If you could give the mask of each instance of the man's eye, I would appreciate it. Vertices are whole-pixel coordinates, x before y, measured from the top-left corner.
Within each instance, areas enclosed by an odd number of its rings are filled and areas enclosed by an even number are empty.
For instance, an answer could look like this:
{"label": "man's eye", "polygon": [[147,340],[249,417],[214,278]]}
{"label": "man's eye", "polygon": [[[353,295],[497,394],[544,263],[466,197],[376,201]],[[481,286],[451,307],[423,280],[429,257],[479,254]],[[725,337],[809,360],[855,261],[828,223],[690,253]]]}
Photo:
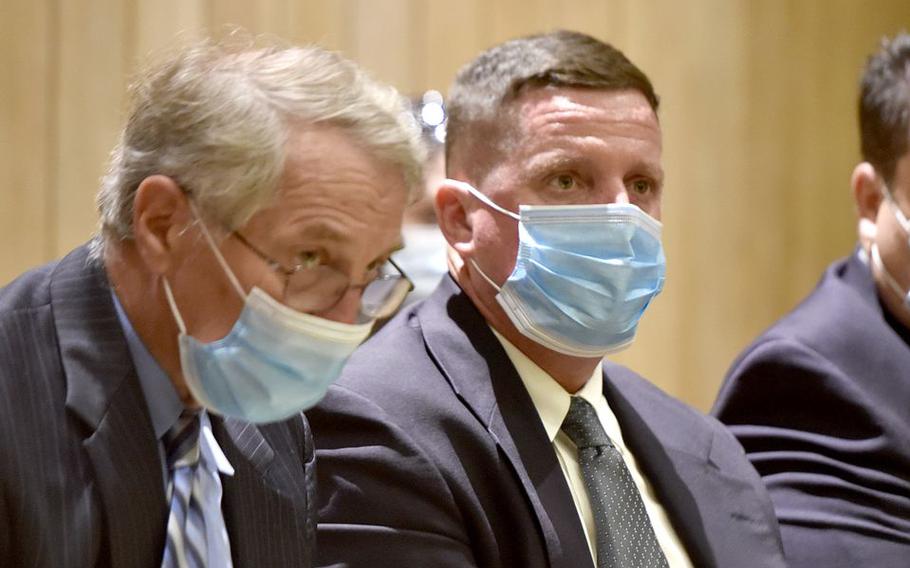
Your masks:
{"label": "man's eye", "polygon": [[553,178],[551,182],[557,189],[565,191],[566,190],[574,189],[577,186],[575,178],[571,175],[567,174],[562,174]]}
{"label": "man's eye", "polygon": [[653,185],[649,180],[640,179],[632,182],[631,186],[632,192],[638,195],[646,195],[652,192],[653,188]]}
{"label": "man's eye", "polygon": [[305,269],[316,267],[323,263],[323,255],[318,251],[305,251],[298,253],[296,258],[298,265]]}

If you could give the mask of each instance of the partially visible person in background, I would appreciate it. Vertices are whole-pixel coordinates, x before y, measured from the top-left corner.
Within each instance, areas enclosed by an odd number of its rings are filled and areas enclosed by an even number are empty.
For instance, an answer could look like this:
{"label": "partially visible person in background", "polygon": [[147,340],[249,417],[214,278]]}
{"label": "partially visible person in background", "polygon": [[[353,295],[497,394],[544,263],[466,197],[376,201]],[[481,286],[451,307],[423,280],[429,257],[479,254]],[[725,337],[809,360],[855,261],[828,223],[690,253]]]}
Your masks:
{"label": "partially visible person in background", "polygon": [[910,36],[905,33],[884,41],[880,50],[869,59],[862,78],[859,100],[859,121],[863,161],[854,168],[851,183],[857,211],[859,245],[852,254],[829,267],[814,291],[795,309],[759,337],[732,365],[712,412],[733,430],[769,489],[780,522],[786,554],[792,568],[904,568],[910,564],[910,241]]}
{"label": "partially visible person in background", "polygon": [[314,442],[302,410],[316,403],[375,320],[397,309],[410,285],[386,260],[401,246],[401,220],[410,190],[420,185],[422,157],[418,128],[395,90],[372,81],[353,63],[315,47],[293,48],[236,39],[195,44],[144,70],[132,86],[130,113],[99,194],[101,234],[64,258],[27,272],[0,292],[0,567],[307,567],[315,550]]}
{"label": "partially visible person in background", "polygon": [[395,254],[395,261],[414,283],[414,289],[408,296],[405,305],[424,299],[431,293],[448,269],[446,253],[448,245],[438,226],[433,203],[437,189],[445,177],[445,156],[444,147],[446,120],[444,100],[440,92],[431,90],[411,102],[414,114],[422,128],[422,139],[427,149],[427,156],[424,166],[424,192],[405,211],[403,233],[405,248]]}

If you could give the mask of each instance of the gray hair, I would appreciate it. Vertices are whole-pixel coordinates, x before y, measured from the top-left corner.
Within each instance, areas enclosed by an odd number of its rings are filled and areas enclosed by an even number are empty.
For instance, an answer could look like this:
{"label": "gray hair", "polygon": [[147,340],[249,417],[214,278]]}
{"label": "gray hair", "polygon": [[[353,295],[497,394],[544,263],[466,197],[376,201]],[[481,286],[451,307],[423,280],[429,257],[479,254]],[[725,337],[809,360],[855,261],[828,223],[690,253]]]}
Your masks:
{"label": "gray hair", "polygon": [[204,217],[231,229],[239,227],[275,196],[284,166],[287,140],[292,129],[309,124],[329,124],[344,129],[371,154],[400,168],[410,194],[421,186],[424,153],[418,128],[405,101],[394,88],[377,83],[356,65],[337,54],[315,47],[253,46],[251,42],[205,41],[184,49],[144,71],[130,87],[131,109],[97,196],[102,239],[95,239],[97,250],[103,242],[133,238],[132,220],[134,195],[143,178],[156,174],[167,175],[192,195]]}

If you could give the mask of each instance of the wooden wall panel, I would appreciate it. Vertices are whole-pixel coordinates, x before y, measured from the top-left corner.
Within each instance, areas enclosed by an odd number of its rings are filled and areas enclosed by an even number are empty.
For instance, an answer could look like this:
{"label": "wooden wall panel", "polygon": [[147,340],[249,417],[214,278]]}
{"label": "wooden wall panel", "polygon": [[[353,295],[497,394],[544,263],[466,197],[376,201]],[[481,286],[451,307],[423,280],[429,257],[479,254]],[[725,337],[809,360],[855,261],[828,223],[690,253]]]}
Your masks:
{"label": "wooden wall panel", "polygon": [[445,92],[451,84],[457,71],[478,53],[493,43],[487,36],[484,25],[488,3],[483,0],[465,0],[458,2],[452,2],[448,0],[429,0],[426,5],[425,38],[422,76],[426,82],[417,88],[434,89]]}
{"label": "wooden wall panel", "polygon": [[208,11],[209,26],[216,31],[223,25],[228,24],[240,26],[253,33],[273,33],[279,35],[286,34],[290,23],[282,9],[287,9],[288,0],[271,0],[267,2],[251,2],[247,0],[210,0]]}
{"label": "wooden wall panel", "polygon": [[134,0],[131,11],[127,16],[128,35],[127,39],[132,56],[128,66],[129,73],[145,59],[161,50],[171,46],[177,41],[188,41],[201,36],[209,24],[209,3],[204,0]]}
{"label": "wooden wall panel", "polygon": [[53,206],[49,189],[54,174],[50,167],[54,154],[49,142],[53,135],[54,126],[51,111],[55,82],[50,70],[54,68],[51,45],[54,25],[53,1],[20,2],[0,0],[0,116],[0,235],[0,287],[25,268],[39,263],[54,254],[52,224],[49,220]]}
{"label": "wooden wall panel", "polygon": [[541,23],[539,31],[543,32],[555,29],[564,29],[580,31],[601,38],[607,38],[618,45],[622,44],[625,38],[623,34],[617,33],[622,26],[616,25],[625,17],[628,0],[606,2],[602,0],[546,0],[541,7]]}
{"label": "wooden wall panel", "polygon": [[55,71],[58,86],[55,115],[57,127],[54,143],[56,148],[56,174],[52,196],[57,205],[50,227],[56,234],[56,254],[61,254],[90,237],[94,230],[97,218],[94,198],[100,177],[104,172],[108,154],[115,143],[121,123],[126,76],[131,66],[134,51],[127,30],[128,5],[120,0],[97,0],[89,3],[61,2],[59,8],[59,36],[55,42],[57,67]]}
{"label": "wooden wall panel", "polygon": [[395,85],[406,94],[414,94],[426,82],[422,75],[423,67],[419,62],[424,55],[422,39],[424,35],[425,5],[417,0],[355,0],[351,20],[353,41],[345,53],[369,69],[375,78]]}
{"label": "wooden wall panel", "polygon": [[228,23],[340,51],[408,94],[448,87],[457,69],[486,47],[509,38],[562,27],[586,31],[617,45],[650,75],[660,95],[667,180],[663,217],[670,273],[665,291],[645,316],[636,345],[615,357],[694,405],[707,409],[732,358],[757,334],[809,292],[826,264],[851,250],[856,231],[848,177],[859,157],[855,113],[856,85],[862,63],[883,35],[910,28],[910,3],[905,0],[689,0],[337,0],[96,0],[80,3],[57,0],[0,0],[0,167],[5,174],[0,193],[0,283],[42,261],[58,256],[86,239],[95,227],[94,193],[122,121],[124,89],[137,61],[154,51],[206,30],[221,34]]}
{"label": "wooden wall panel", "polygon": [[288,17],[292,29],[288,36],[289,40],[305,43],[315,43],[329,49],[343,51],[348,50],[354,41],[351,20],[354,14],[354,5],[352,0],[338,0],[330,2],[325,0],[301,0],[291,2]]}

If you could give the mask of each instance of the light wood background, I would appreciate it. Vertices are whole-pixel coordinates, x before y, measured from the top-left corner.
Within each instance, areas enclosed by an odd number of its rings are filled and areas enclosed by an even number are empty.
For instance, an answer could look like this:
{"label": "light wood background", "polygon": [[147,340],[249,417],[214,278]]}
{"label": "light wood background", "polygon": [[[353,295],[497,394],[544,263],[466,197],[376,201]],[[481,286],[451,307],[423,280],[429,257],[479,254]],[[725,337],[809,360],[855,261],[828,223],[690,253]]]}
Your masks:
{"label": "light wood background", "polygon": [[859,156],[855,113],[856,87],[862,63],[883,35],[910,28],[910,3],[906,0],[77,0],[0,0],[0,284],[88,239],[95,226],[94,194],[122,119],[123,96],[128,77],[146,53],[172,43],[178,32],[189,38],[231,23],[298,42],[315,42],[344,53],[408,94],[446,88],[457,69],[484,48],[517,35],[563,27],[589,32],[616,45],[649,74],[661,96],[667,178],[664,215],[669,270],[666,290],[645,316],[636,345],[617,357],[678,397],[707,410],[732,359],[757,334],[809,292],[827,263],[851,251],[856,232],[848,177]]}

